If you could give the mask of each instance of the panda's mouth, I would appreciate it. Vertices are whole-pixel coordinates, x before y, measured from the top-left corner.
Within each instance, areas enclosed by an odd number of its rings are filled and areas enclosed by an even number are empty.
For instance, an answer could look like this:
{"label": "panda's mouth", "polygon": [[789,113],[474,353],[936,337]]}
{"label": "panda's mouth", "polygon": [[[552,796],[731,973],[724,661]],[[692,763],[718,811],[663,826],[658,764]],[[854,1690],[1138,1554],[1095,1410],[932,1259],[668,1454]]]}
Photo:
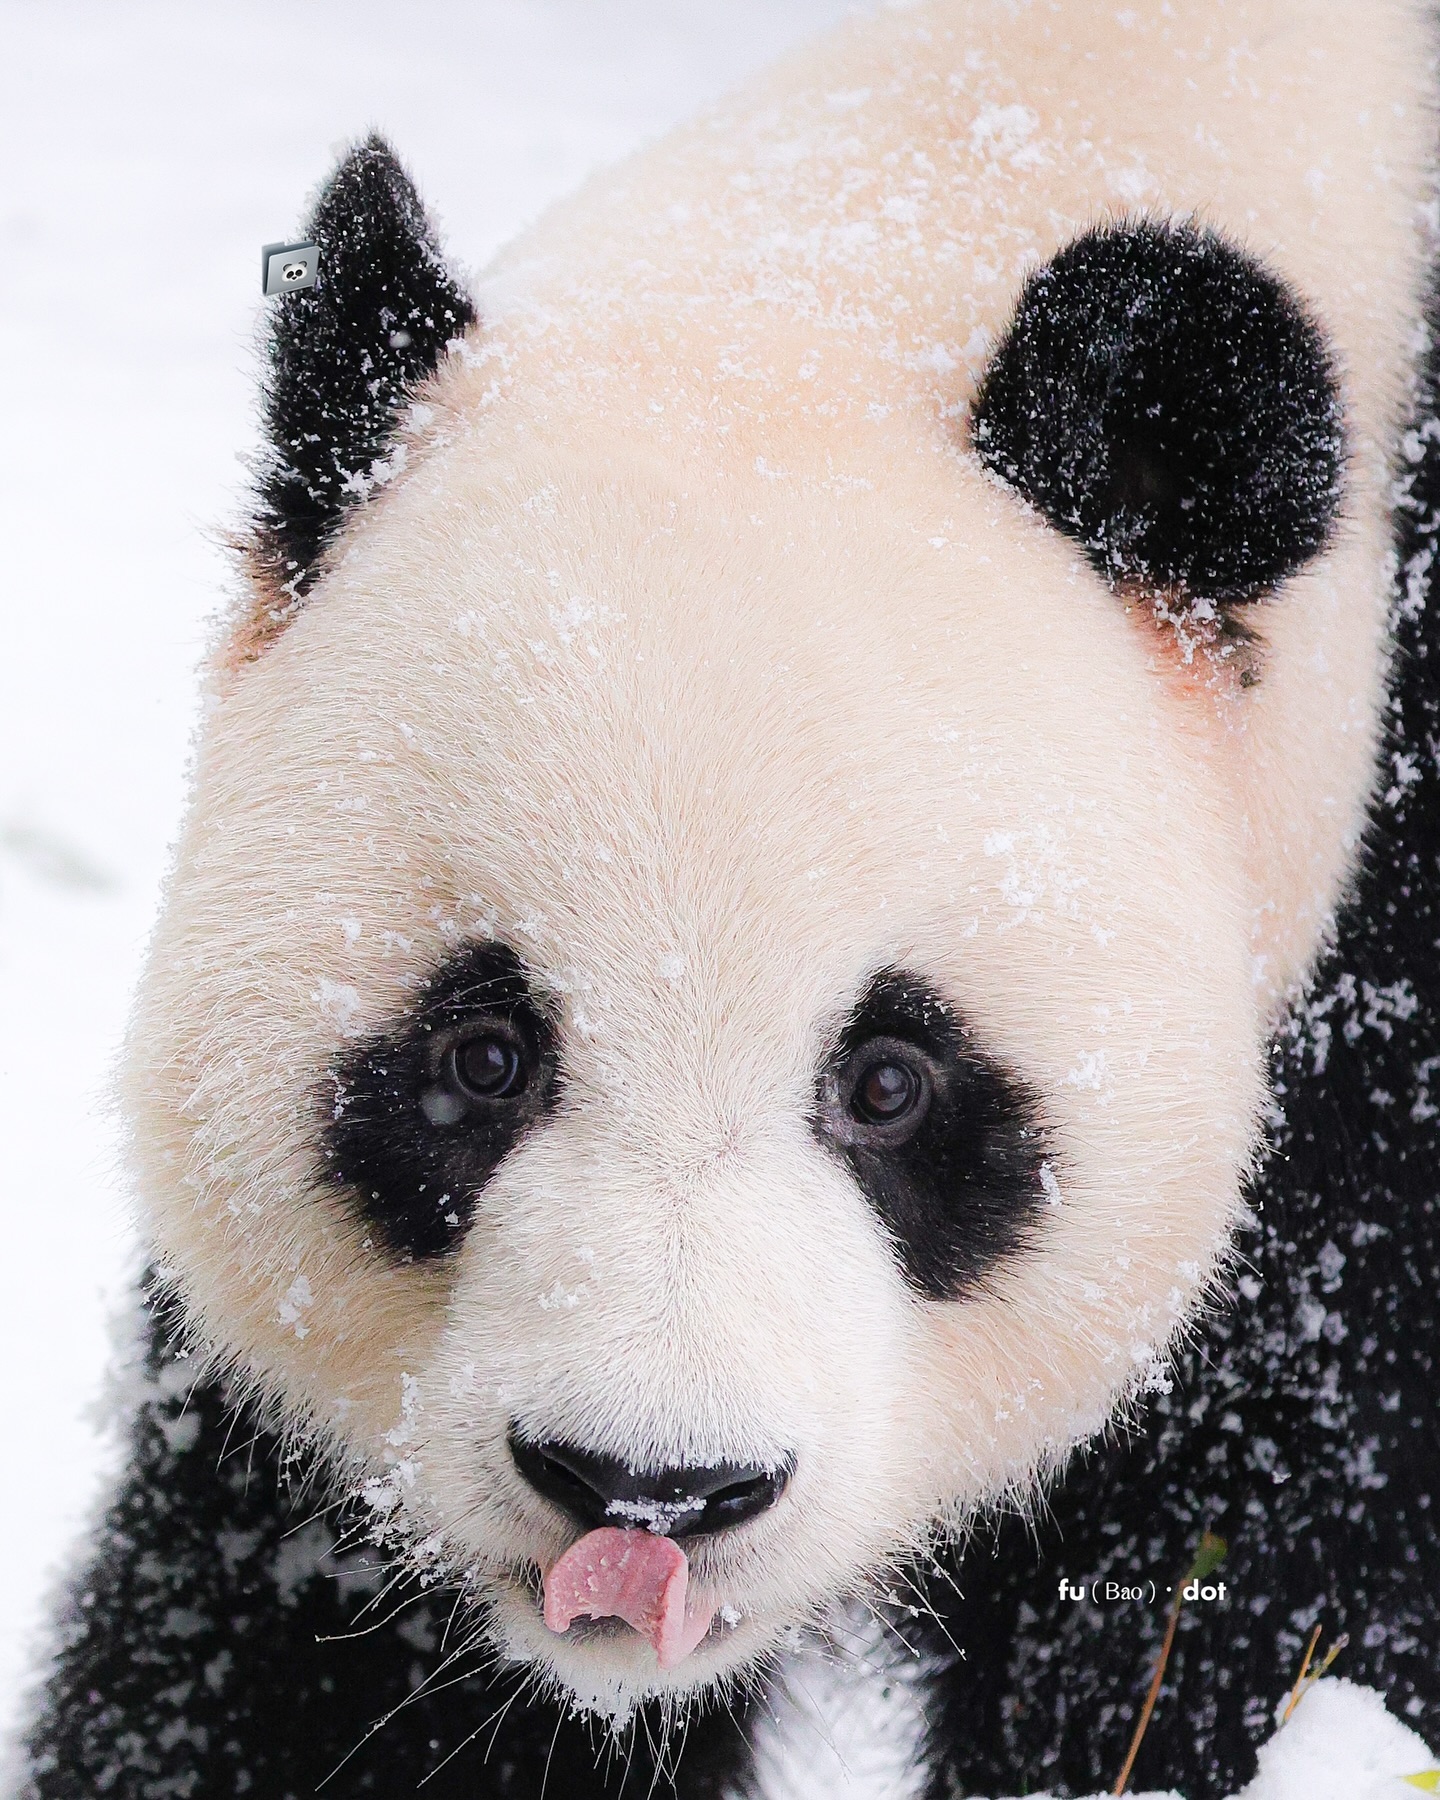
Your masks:
{"label": "panda's mouth", "polygon": [[577,1541],[545,1573],[542,1615],[546,1626],[557,1635],[565,1635],[577,1620],[624,1624],[652,1645],[661,1670],[675,1669],[709,1634],[719,1612],[714,1605],[697,1602],[690,1592],[689,1562],[676,1539],[639,1527],[604,1527],[589,1531]]}
{"label": "panda's mouth", "polygon": [[688,1561],[673,1540],[645,1530],[606,1530],[585,1534],[545,1571],[538,1563],[528,1563],[516,1573],[515,1582],[549,1632],[572,1646],[621,1644],[638,1638],[650,1644],[661,1669],[671,1670],[702,1645],[714,1644],[737,1630],[744,1615],[733,1605],[696,1603],[689,1590]]}
{"label": "panda's mouth", "polygon": [[581,1535],[539,1573],[539,1611],[549,1633],[573,1643],[632,1634],[651,1646],[661,1672],[670,1673],[703,1642],[739,1622],[739,1614],[693,1586],[690,1553],[770,1511],[787,1491],[797,1460],[789,1453],[764,1463],[732,1462],[638,1470],[619,1458],[562,1439],[530,1434],[514,1423],[507,1442],[516,1470],[528,1486],[582,1529]]}

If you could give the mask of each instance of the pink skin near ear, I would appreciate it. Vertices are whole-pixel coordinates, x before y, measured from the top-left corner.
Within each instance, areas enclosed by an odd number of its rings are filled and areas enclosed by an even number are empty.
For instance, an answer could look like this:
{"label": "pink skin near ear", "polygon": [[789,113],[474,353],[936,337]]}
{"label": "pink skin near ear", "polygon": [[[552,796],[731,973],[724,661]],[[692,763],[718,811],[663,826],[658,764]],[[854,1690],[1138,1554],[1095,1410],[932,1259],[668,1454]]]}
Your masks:
{"label": "pink skin near ear", "polygon": [[650,1642],[656,1653],[661,1670],[677,1666],[707,1634],[716,1609],[687,1609],[688,1565],[684,1551],[673,1540],[644,1530],[608,1528],[593,1530],[577,1542],[552,1566],[545,1580],[543,1619],[550,1630],[563,1634],[576,1617],[619,1617]]}

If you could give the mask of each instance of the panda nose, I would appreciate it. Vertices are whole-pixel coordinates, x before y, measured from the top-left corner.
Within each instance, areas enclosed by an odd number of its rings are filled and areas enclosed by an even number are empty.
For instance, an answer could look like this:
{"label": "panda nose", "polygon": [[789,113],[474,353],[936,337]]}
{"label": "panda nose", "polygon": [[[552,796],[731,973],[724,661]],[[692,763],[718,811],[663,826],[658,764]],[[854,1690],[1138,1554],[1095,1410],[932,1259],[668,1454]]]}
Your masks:
{"label": "panda nose", "polygon": [[641,1527],[676,1539],[717,1532],[747,1522],[776,1503],[793,1473],[794,1457],[786,1457],[778,1467],[726,1464],[703,1467],[673,1467],[650,1473],[637,1473],[620,1460],[556,1440],[532,1441],[512,1430],[508,1443],[514,1462],[527,1483],[584,1527]]}

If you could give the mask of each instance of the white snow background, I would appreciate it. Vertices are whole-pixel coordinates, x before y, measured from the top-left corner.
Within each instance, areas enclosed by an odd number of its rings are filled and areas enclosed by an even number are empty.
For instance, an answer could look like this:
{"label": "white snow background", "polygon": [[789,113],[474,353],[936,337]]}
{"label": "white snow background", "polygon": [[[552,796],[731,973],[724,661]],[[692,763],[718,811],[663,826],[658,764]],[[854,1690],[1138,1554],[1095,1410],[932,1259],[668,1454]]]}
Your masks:
{"label": "white snow background", "polygon": [[[259,244],[287,236],[344,143],[375,125],[388,134],[418,179],[456,263],[473,271],[549,201],[850,8],[849,0],[232,0],[0,0],[0,609],[0,1450],[0,1738],[13,1722],[48,1592],[102,1495],[108,1451],[100,1423],[110,1321],[126,1303],[136,1252],[105,1105],[106,1083],[178,817],[204,627],[228,580],[217,534],[235,518],[253,419]],[[1416,1792],[1395,1779],[1432,1761],[1423,1744],[1364,1691],[1327,1679],[1276,1741],[1247,1800],[1377,1800]],[[803,1791],[837,1793],[821,1748]],[[897,1790],[860,1779],[850,1791],[883,1800]]]}

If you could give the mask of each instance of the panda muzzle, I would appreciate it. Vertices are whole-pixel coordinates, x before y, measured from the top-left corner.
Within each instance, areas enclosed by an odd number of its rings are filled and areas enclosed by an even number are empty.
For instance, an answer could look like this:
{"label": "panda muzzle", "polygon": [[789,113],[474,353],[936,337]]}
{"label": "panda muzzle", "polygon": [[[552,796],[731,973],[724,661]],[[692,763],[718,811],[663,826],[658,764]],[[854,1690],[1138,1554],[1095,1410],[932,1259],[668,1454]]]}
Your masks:
{"label": "panda muzzle", "polygon": [[554,1440],[536,1442],[513,1430],[508,1445],[517,1468],[530,1486],[587,1530],[550,1568],[544,1584],[544,1619],[551,1631],[564,1634],[576,1618],[619,1618],[651,1643],[662,1669],[672,1668],[686,1657],[708,1633],[717,1608],[697,1606],[689,1595],[689,1563],[678,1540],[708,1535],[743,1524],[774,1505],[788,1484],[795,1460],[787,1456],[775,1467],[731,1464],[672,1468],[649,1474],[636,1472],[621,1461]]}

